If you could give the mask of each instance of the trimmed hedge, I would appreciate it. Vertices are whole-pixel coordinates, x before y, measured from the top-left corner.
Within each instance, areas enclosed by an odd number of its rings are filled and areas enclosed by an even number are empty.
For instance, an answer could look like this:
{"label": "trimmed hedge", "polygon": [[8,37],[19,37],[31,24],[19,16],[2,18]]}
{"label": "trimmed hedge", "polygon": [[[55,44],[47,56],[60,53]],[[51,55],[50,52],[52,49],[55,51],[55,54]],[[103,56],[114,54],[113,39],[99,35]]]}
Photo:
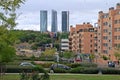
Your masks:
{"label": "trimmed hedge", "polygon": [[102,69],[101,70],[102,74],[120,74],[120,70],[119,69],[111,68],[104,68]]}
{"label": "trimmed hedge", "polygon": [[52,63],[43,63],[38,65],[40,65],[45,68],[50,68],[50,66],[54,63],[50,62]]}
{"label": "trimmed hedge", "polygon": [[44,73],[45,72],[44,68],[39,66],[33,67],[20,66],[6,66],[6,71],[4,72],[9,73],[20,73],[24,71],[25,72],[31,72],[35,70],[36,70],[40,73]]}
{"label": "trimmed hedge", "polygon": [[81,67],[97,67],[97,64],[91,63],[74,63],[70,64],[67,64],[68,66],[72,68]]}
{"label": "trimmed hedge", "polygon": [[78,68],[74,68],[70,70],[70,73],[76,73],[89,74],[97,74],[99,72],[98,68],[93,68],[81,67],[76,67]]}
{"label": "trimmed hedge", "polygon": [[54,71],[54,73],[66,73],[70,71],[63,69],[59,68],[55,68]]}

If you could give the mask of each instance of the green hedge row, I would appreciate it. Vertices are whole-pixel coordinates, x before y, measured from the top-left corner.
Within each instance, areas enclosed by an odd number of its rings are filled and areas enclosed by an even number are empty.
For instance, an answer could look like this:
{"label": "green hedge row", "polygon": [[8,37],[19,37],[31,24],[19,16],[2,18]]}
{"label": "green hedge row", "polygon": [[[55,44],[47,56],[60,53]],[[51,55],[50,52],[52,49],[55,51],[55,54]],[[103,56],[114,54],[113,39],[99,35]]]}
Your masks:
{"label": "green hedge row", "polygon": [[24,71],[24,72],[28,72],[39,71],[37,72],[41,73],[45,72],[44,68],[40,66],[32,67],[28,67],[24,66],[26,67],[21,66],[17,66],[16,68],[16,66],[12,66],[11,68],[11,66],[7,66],[5,70],[6,73],[20,73]]}
{"label": "green hedge row", "polygon": [[94,68],[82,67],[76,67],[78,68],[74,68],[70,70],[70,73],[76,73],[89,74],[96,74],[100,71],[99,70],[98,68]]}
{"label": "green hedge row", "polygon": [[97,67],[97,64],[91,63],[74,63],[70,64],[67,64],[68,66],[72,68],[81,67]]}
{"label": "green hedge row", "polygon": [[73,68],[70,70],[66,70],[58,68],[53,71],[56,73],[74,73],[87,74],[98,74],[100,72],[103,74],[120,74],[120,69],[110,68],[102,68],[102,69],[91,67],[90,68],[86,67],[76,67],[78,68]]}
{"label": "green hedge row", "polygon": [[120,69],[110,68],[105,68],[101,69],[102,74],[120,74]]}

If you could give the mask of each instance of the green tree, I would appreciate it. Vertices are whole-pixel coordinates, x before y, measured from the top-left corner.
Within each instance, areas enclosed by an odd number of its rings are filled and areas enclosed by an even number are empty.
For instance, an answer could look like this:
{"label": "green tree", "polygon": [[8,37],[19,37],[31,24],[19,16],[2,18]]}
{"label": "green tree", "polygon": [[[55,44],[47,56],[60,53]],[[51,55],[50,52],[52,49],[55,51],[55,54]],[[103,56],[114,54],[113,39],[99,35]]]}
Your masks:
{"label": "green tree", "polygon": [[14,29],[15,26],[17,25],[16,20],[17,16],[15,11],[21,6],[19,5],[25,1],[26,0],[0,0],[0,12],[1,10],[0,15],[0,63],[5,63],[13,60],[13,58],[15,55],[15,48],[14,50],[13,46],[15,39],[13,34],[11,34],[11,30]]}
{"label": "green tree", "polygon": [[52,48],[48,49],[46,49],[44,53],[43,51],[43,55],[49,57],[50,56],[54,56],[56,51],[56,49],[54,48],[50,49]]}
{"label": "green tree", "polygon": [[95,58],[95,54],[91,53],[89,57],[91,61],[92,62],[93,62]]}
{"label": "green tree", "polygon": [[62,53],[62,55],[63,57],[68,59],[73,57],[74,55],[75,54],[71,51],[66,51]]}
{"label": "green tree", "polygon": [[115,48],[114,49],[114,55],[118,61],[119,59],[120,61],[120,44]]}

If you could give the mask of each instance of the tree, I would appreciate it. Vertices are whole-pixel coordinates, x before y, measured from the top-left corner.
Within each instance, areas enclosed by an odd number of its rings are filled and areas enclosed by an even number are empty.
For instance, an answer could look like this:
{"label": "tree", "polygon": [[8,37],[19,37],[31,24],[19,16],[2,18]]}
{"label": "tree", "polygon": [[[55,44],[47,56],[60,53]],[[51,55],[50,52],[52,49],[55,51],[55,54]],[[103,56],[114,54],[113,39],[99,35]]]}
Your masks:
{"label": "tree", "polygon": [[118,61],[119,59],[120,61],[120,43],[115,49],[114,47],[115,52],[114,50],[114,55]]}
{"label": "tree", "polygon": [[63,57],[68,59],[73,57],[74,55],[74,53],[70,51],[66,51],[62,53],[62,55]]}
{"label": "tree", "polygon": [[54,56],[56,51],[56,49],[54,48],[50,49],[52,48],[48,49],[47,48],[43,54],[45,56]]}
{"label": "tree", "polygon": [[[25,0],[0,0],[0,12],[1,10],[0,15],[0,63],[6,63],[4,62],[7,62],[12,61],[14,56],[15,56],[15,49],[13,47],[14,42],[15,38],[14,37],[11,33],[11,30],[15,28],[14,27],[17,25],[16,21],[16,17],[17,19],[18,15],[16,15],[15,10],[19,8],[21,3],[24,3]],[[1,64],[0,65],[0,66],[2,69]]]}
{"label": "tree", "polygon": [[92,62],[93,62],[95,58],[95,54],[91,53],[89,57],[91,61]]}

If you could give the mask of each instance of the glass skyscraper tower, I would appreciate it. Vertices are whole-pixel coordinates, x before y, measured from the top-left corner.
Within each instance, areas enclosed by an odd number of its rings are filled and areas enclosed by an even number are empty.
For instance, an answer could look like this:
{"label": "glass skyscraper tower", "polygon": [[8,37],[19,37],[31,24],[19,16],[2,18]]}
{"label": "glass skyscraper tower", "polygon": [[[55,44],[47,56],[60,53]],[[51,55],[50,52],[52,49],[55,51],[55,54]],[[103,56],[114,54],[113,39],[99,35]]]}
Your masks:
{"label": "glass skyscraper tower", "polygon": [[53,10],[52,9],[52,14],[51,27],[51,32],[57,32],[57,11]]}
{"label": "glass skyscraper tower", "polygon": [[43,32],[47,32],[47,11],[45,10],[41,10],[40,13],[40,31]]}
{"label": "glass skyscraper tower", "polygon": [[69,32],[69,11],[62,11],[62,32]]}

